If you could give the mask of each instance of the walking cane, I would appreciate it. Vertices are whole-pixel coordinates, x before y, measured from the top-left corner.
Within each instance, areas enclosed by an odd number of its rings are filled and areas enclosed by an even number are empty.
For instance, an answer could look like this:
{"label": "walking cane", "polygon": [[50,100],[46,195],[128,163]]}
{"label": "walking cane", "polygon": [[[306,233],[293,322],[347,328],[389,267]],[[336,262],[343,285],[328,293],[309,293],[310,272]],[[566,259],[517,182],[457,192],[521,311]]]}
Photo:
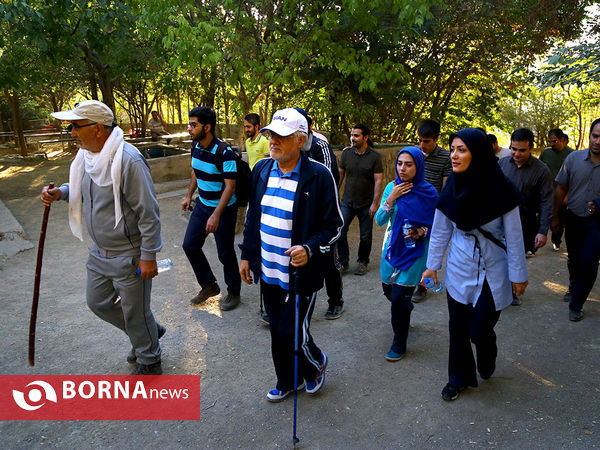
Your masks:
{"label": "walking cane", "polygon": [[297,270],[294,271],[295,279],[295,285],[294,289],[295,293],[295,317],[294,356],[294,401],[293,424],[293,441],[294,448],[299,441],[296,433],[297,417],[297,409],[298,365],[299,339],[298,335],[299,329],[299,311],[300,295],[298,292],[299,282],[300,278]]}
{"label": "walking cane", "polygon": [[[41,276],[41,272],[43,256],[43,252],[47,225],[50,209],[50,205],[46,205],[44,211],[39,241],[35,276],[32,306],[30,319],[29,338],[29,345],[28,362],[30,366],[34,366],[35,342],[36,322],[39,297],[39,291]],[[49,183],[48,189],[54,189],[54,183]]]}

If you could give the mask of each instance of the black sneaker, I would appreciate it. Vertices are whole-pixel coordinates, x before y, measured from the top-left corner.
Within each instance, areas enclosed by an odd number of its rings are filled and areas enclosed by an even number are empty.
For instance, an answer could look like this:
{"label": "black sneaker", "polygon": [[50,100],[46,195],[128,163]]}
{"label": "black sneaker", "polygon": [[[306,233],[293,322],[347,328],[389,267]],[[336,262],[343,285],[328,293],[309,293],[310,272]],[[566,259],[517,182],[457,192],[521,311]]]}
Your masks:
{"label": "black sneaker", "polygon": [[368,264],[363,262],[359,262],[357,267],[354,272],[355,275],[359,275],[360,276],[365,275],[368,271]]}
{"label": "black sneaker", "polygon": [[581,311],[569,310],[569,320],[575,322],[579,321],[583,319],[583,311]]}
{"label": "black sneaker", "polygon": [[[137,361],[137,357],[135,354],[135,350],[136,349],[132,348],[129,353],[127,357],[127,362],[131,364],[135,363]],[[166,332],[166,327],[157,323],[157,327],[158,339],[162,338],[162,337]]]}
{"label": "black sneaker", "polygon": [[522,302],[513,292],[513,299],[511,305],[514,306],[519,306],[523,303]]}
{"label": "black sneaker", "polygon": [[191,305],[198,305],[204,302],[208,299],[217,295],[220,293],[220,288],[216,282],[202,289],[199,293],[190,300]]}
{"label": "black sneaker", "polygon": [[139,363],[137,364],[135,369],[131,373],[130,375],[161,375],[162,373],[161,361],[151,364],[147,365]]}
{"label": "black sneaker", "polygon": [[444,401],[452,401],[456,400],[459,396],[460,392],[461,392],[466,388],[464,387],[460,387],[454,386],[449,383],[443,388],[443,389],[441,394]]}
{"label": "black sneaker", "polygon": [[240,303],[240,295],[233,294],[232,292],[228,291],[228,293],[226,297],[220,301],[220,309],[224,311],[228,311],[233,309],[239,305]]}
{"label": "black sneaker", "polygon": [[418,285],[413,294],[411,299],[413,303],[419,303],[425,300],[427,294],[427,290],[424,285],[423,287],[422,285]]}
{"label": "black sneaker", "polygon": [[344,310],[344,305],[343,303],[340,305],[330,306],[324,316],[325,319],[330,320],[334,320],[339,318],[342,314]]}

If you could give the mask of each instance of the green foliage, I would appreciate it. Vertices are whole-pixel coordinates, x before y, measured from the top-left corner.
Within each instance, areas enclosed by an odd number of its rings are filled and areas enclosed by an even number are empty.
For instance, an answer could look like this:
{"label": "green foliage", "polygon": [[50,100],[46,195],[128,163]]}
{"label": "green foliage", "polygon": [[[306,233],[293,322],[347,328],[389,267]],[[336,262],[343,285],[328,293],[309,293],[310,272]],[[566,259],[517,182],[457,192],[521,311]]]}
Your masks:
{"label": "green foliage", "polygon": [[542,88],[559,86],[574,85],[581,87],[594,82],[600,82],[600,43],[597,42],[589,44],[582,44],[569,47],[564,47],[560,48],[552,55],[547,59],[546,63],[540,70],[537,75],[538,83]]}

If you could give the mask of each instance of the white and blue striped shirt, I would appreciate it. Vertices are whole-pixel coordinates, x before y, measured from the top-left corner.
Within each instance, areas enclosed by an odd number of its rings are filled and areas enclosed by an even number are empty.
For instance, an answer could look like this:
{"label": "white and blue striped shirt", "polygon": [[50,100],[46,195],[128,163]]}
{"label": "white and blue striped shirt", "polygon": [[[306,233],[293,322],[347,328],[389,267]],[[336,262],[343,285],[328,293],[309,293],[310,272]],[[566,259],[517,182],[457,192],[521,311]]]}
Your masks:
{"label": "white and blue striped shirt", "polygon": [[269,175],[267,187],[261,201],[261,215],[260,224],[261,248],[262,280],[269,284],[278,285],[284,290],[289,290],[289,271],[290,257],[284,253],[291,247],[294,198],[300,176],[300,160],[293,171],[283,174],[275,161]]}

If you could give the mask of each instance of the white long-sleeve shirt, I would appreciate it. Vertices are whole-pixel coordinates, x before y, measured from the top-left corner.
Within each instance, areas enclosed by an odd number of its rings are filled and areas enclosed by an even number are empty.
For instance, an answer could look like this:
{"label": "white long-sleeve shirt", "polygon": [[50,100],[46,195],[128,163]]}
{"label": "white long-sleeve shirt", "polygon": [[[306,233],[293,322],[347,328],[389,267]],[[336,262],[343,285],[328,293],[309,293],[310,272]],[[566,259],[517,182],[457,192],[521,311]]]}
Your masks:
{"label": "white long-sleeve shirt", "polygon": [[427,268],[436,271],[441,269],[445,252],[450,242],[446,264],[445,283],[449,294],[459,303],[475,305],[481,293],[485,278],[490,287],[497,310],[501,310],[512,303],[512,282],[521,283],[527,281],[526,259],[518,207],[480,227],[489,232],[506,246],[506,251],[486,237],[477,229],[466,232],[457,228],[455,224],[439,210],[436,210],[431,233],[427,263]]}

